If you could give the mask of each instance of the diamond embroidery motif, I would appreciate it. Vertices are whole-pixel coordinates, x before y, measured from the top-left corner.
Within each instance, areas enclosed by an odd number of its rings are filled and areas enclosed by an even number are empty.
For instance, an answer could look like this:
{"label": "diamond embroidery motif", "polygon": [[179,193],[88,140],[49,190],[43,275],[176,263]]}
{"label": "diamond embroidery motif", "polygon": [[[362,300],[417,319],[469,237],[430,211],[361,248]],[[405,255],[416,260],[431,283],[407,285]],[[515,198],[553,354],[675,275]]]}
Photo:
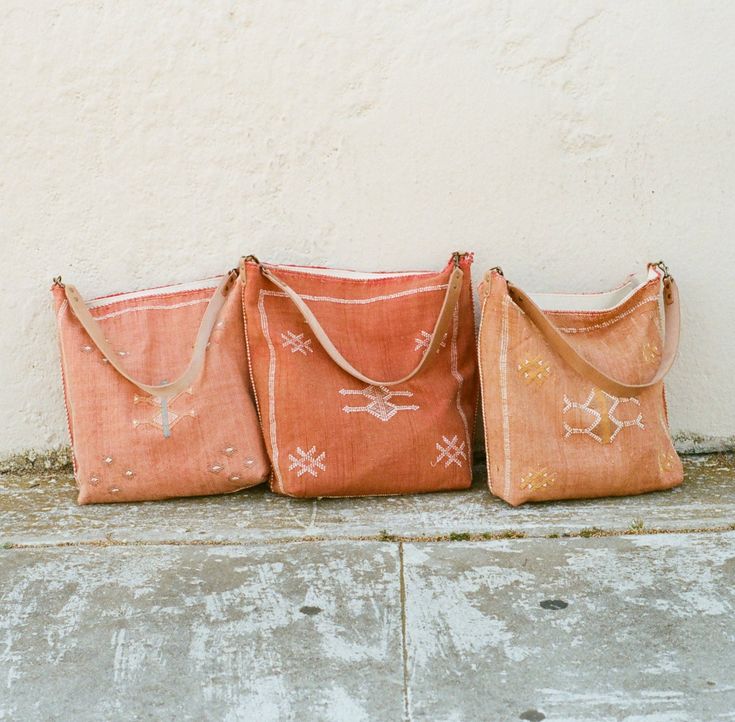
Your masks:
{"label": "diamond embroidery motif", "polygon": [[[414,340],[415,344],[415,351],[424,350],[429,349],[432,334],[428,331],[422,329]],[[446,347],[446,341],[448,333],[446,331],[439,345],[440,349]]]}
{"label": "diamond embroidery motif", "polygon": [[551,368],[549,364],[541,358],[537,356],[530,359],[526,358],[523,362],[518,364],[517,369],[523,379],[529,384],[536,382],[541,385],[551,374]]}
{"label": "diamond embroidery motif", "polygon": [[619,406],[630,404],[640,407],[640,401],[635,398],[621,398],[613,396],[599,389],[593,388],[584,403],[572,402],[565,394],[562,414],[566,415],[571,409],[577,409],[588,415],[590,420],[586,427],[574,427],[564,421],[565,439],[575,434],[582,434],[590,436],[599,443],[604,444],[612,443],[623,428],[634,427],[645,429],[640,411],[634,419],[622,421],[614,414]]}
{"label": "diamond embroidery motif", "polygon": [[399,405],[390,401],[395,397],[412,397],[414,392],[406,391],[393,391],[384,386],[378,387],[370,385],[360,390],[342,389],[338,392],[345,397],[349,395],[362,396],[369,401],[365,406],[345,406],[341,409],[346,413],[356,413],[365,412],[384,422],[388,421],[400,411],[419,410],[419,405]]}
{"label": "diamond embroidery motif", "polygon": [[531,491],[537,491],[550,486],[556,481],[556,474],[548,471],[545,467],[535,471],[531,471],[522,477],[520,485],[522,490]]}
{"label": "diamond embroidery motif", "polygon": [[281,333],[282,345],[283,348],[290,348],[292,354],[298,352],[305,356],[309,353],[313,353],[313,349],[311,347],[312,340],[305,338],[305,333],[295,334],[291,331],[287,331],[286,333]]}
{"label": "diamond embroidery motif", "polygon": [[[142,426],[149,425],[154,426],[159,429],[163,429],[163,417],[161,409],[161,399],[156,397],[148,396],[141,396],[136,394],[133,400],[135,405],[147,405],[151,406],[155,409],[148,418],[142,419],[134,419],[132,423],[135,428]],[[192,394],[191,388],[178,394],[169,400],[168,407],[168,419],[169,427],[173,427],[177,423],[186,417],[196,417],[196,411],[190,407],[185,409],[176,410],[176,405],[179,400],[188,401]]]}
{"label": "diamond embroidery motif", "polygon": [[435,447],[439,453],[436,459],[431,465],[436,466],[443,461],[446,469],[452,464],[455,464],[460,467],[463,465],[462,460],[467,460],[465,448],[465,441],[459,442],[458,436],[454,435],[451,439],[444,435],[442,436],[443,446],[441,442],[436,442]]}
{"label": "diamond embroidery motif", "polygon": [[316,446],[312,446],[308,451],[304,451],[301,447],[297,447],[296,451],[296,455],[290,453],[288,458],[291,463],[288,469],[290,471],[297,470],[297,476],[300,477],[307,472],[316,478],[318,475],[318,470],[326,471],[326,467],[324,462],[326,454],[325,450],[315,456],[316,452]]}

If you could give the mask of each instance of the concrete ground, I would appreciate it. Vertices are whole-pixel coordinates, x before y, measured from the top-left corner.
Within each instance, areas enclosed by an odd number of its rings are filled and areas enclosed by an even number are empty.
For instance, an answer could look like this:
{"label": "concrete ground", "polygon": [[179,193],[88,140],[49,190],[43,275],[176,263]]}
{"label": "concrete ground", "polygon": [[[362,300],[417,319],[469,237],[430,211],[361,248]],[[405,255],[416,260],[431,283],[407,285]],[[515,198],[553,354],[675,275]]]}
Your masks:
{"label": "concrete ground", "polygon": [[301,501],[275,497],[261,488],[227,497],[77,508],[69,475],[0,476],[0,720],[441,720],[626,720],[630,722],[735,720],[735,470],[732,456],[687,457],[685,485],[676,490],[627,499],[559,503],[511,508],[488,495],[480,468],[475,486],[466,492],[395,498]]}

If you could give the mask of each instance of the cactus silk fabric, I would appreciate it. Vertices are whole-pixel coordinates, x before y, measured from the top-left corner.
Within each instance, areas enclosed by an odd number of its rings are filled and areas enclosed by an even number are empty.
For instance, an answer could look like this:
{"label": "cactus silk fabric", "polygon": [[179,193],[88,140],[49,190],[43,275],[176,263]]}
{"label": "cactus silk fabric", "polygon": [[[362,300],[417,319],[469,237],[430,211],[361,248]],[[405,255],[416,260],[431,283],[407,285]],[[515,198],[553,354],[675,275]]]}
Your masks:
{"label": "cactus silk fabric", "polygon": [[[467,488],[471,482],[473,424],[478,394],[470,271],[471,257],[465,254],[459,262],[464,273],[462,289],[449,326],[436,353],[423,369],[407,383],[389,387],[366,384],[341,369],[326,353],[291,300],[261,273],[258,263],[245,261],[243,299],[252,376],[266,444],[272,463],[271,487],[278,493],[299,497],[385,495]],[[429,343],[454,267],[451,263],[441,272],[366,274],[284,266],[268,266],[304,300],[338,350],[362,374],[373,379],[400,379],[415,367]]]}

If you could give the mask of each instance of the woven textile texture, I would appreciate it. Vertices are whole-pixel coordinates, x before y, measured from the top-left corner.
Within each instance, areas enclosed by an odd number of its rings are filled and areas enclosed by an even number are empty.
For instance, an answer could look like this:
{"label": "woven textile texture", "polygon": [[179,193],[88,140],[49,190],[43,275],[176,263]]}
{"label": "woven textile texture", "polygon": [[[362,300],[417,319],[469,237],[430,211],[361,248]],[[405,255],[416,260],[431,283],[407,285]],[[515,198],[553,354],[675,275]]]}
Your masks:
{"label": "woven textile texture", "polygon": [[[628,495],[669,488],[682,483],[682,465],[670,439],[663,382],[630,397],[618,397],[601,390],[572,369],[552,350],[538,329],[511,299],[504,276],[489,271],[480,287],[482,309],[478,346],[490,491],[515,506],[528,501]],[[661,278],[655,273],[628,294],[622,286],[619,302],[603,310],[547,311],[547,315],[580,354],[610,376],[638,385],[652,378],[661,358],[662,340],[660,305]]]}
{"label": "woven textile texture", "polygon": [[[100,353],[71,310],[60,285],[53,288],[57,314],[65,394],[79,504],[159,499],[233,492],[262,482],[268,474],[268,463],[249,386],[239,288],[235,284],[221,310],[207,348],[203,370],[189,388],[168,402],[169,438],[163,437],[164,418],[160,400],[144,393],[120,375]],[[203,312],[220,279],[189,290],[160,289],[99,299],[87,304],[129,373],[143,384],[162,384],[177,378],[188,365]]]}
{"label": "woven textile texture", "polygon": [[[262,274],[254,261],[244,262],[243,302],[252,376],[266,443],[272,466],[271,487],[278,493],[299,497],[385,495],[467,488],[471,484],[472,436],[478,394],[470,269],[472,256],[464,255],[459,262],[465,276],[449,328],[432,360],[408,382],[392,387],[366,384],[341,369],[327,354],[291,300]],[[402,378],[416,366],[429,342],[454,268],[452,262],[439,272],[396,274],[353,274],[286,266],[270,266],[307,304],[342,355],[363,374],[372,379],[392,380]]]}

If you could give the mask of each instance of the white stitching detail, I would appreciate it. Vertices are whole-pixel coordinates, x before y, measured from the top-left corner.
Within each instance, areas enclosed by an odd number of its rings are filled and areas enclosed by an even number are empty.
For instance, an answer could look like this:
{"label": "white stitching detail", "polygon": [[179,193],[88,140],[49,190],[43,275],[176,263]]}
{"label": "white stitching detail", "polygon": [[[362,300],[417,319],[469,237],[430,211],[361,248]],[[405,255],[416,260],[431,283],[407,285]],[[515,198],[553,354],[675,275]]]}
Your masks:
{"label": "white stitching detail", "polygon": [[442,446],[440,442],[436,442],[435,447],[439,453],[435,461],[430,465],[436,466],[444,459],[444,467],[447,468],[453,463],[462,468],[462,459],[467,460],[467,455],[465,450],[466,442],[460,442],[456,433],[450,440],[446,435],[441,436],[445,446]]}
{"label": "white stitching detail", "polygon": [[351,413],[366,412],[384,422],[388,421],[400,411],[420,409],[419,405],[399,405],[391,402],[392,397],[411,397],[415,394],[410,391],[394,391],[384,386],[375,386],[369,385],[360,390],[347,389],[340,389],[339,394],[344,396],[349,395],[355,395],[364,396],[369,402],[363,406],[344,406],[341,410],[345,413]]}
{"label": "white stitching detail", "polygon": [[[415,345],[414,351],[427,350],[430,346],[432,334],[428,331],[422,329],[414,339]],[[446,345],[447,332],[446,331],[438,347],[443,349]]]}
{"label": "white stitching detail", "polygon": [[[276,365],[275,350],[270,336],[267,316],[264,306],[264,297],[267,292],[261,289],[258,305],[263,333],[267,343],[269,351],[268,395],[269,415],[269,423],[271,439],[272,453],[272,465],[274,472],[274,476],[278,477],[280,473],[278,466],[278,460],[279,454],[277,442],[275,408],[275,399],[274,395],[275,387],[275,375]],[[279,486],[282,488],[282,482]]]}
{"label": "white stitching detail", "polygon": [[[265,297],[269,296],[287,298],[284,292],[260,289],[258,305],[261,319],[261,327],[269,349],[269,373],[268,378],[269,400],[269,429],[271,438],[272,456],[272,469],[274,477],[278,478],[280,474],[278,465],[279,453],[277,441],[275,409],[275,384],[276,362],[275,348],[270,337],[267,315],[264,304]],[[363,304],[427,292],[445,290],[449,284],[442,284],[413,289],[364,299],[348,299],[318,296],[301,295],[302,299],[318,301],[330,301],[345,304]],[[282,484],[279,485],[282,490]]]}
{"label": "white stitching detail", "polygon": [[292,354],[298,352],[305,356],[309,353],[313,353],[313,349],[311,347],[312,340],[305,337],[305,333],[296,334],[290,330],[285,333],[281,333],[282,347],[286,349],[290,348]]}
{"label": "white stitching detail", "polygon": [[179,308],[202,303],[208,303],[210,299],[205,298],[169,305],[153,305],[139,306],[128,308],[102,315],[93,317],[98,321],[123,315],[124,314],[135,311],[148,310],[166,310]]}
{"label": "white stitching detail", "polygon": [[508,311],[511,298],[506,294],[503,298],[503,308],[501,330],[501,342],[499,358],[500,370],[500,385],[502,413],[504,460],[504,490],[505,498],[509,498],[511,491],[511,459],[508,394],[507,373],[508,331]]}
{"label": "white stitching detail", "polygon": [[641,306],[651,302],[652,301],[658,301],[658,296],[650,296],[642,300],[626,311],[619,314],[614,317],[603,322],[588,326],[579,328],[570,327],[560,328],[558,330],[565,333],[582,333],[608,327],[613,324],[632,313]]}
{"label": "white stitching detail", "polygon": [[[361,305],[398,298],[410,295],[447,289],[448,284],[437,285],[411,289],[404,291],[361,299],[348,299],[325,296],[317,296],[300,294],[300,298],[311,301],[318,301],[331,302],[345,304],[356,304]],[[287,297],[286,293],[279,291],[261,290],[261,294],[279,297]]]}
{"label": "white stitching detail", "polygon": [[325,450],[321,452],[315,457],[316,447],[314,444],[308,451],[304,451],[302,448],[297,446],[296,452],[297,456],[289,453],[289,460],[291,463],[287,470],[292,471],[298,468],[297,475],[300,478],[303,474],[308,473],[315,477],[318,477],[318,468],[326,472],[326,467],[324,461],[326,454]]}
{"label": "white stitching detail", "polygon": [[[634,397],[616,397],[602,390],[598,391],[612,404],[601,411],[590,406],[599,389],[593,388],[584,403],[569,400],[567,395],[563,396],[564,406],[561,412],[563,416],[572,409],[577,409],[591,415],[593,421],[586,427],[573,427],[566,422],[562,423],[565,431],[564,439],[568,438],[572,435],[577,434],[589,435],[599,443],[612,443],[622,429],[634,426],[645,430],[642,414],[639,412],[636,419],[622,421],[615,416],[615,411],[620,404],[631,403],[640,407],[640,401]],[[615,427],[615,431],[604,439],[593,431],[602,423],[602,411],[605,411],[606,416]]]}
{"label": "white stitching detail", "polygon": [[469,426],[467,418],[461,403],[461,397],[464,380],[458,369],[458,352],[457,345],[459,321],[459,302],[454,308],[453,319],[453,326],[451,343],[450,348],[450,364],[451,372],[457,383],[456,406],[462,421],[465,433],[465,440],[469,451],[472,447],[472,440],[470,436]]}

